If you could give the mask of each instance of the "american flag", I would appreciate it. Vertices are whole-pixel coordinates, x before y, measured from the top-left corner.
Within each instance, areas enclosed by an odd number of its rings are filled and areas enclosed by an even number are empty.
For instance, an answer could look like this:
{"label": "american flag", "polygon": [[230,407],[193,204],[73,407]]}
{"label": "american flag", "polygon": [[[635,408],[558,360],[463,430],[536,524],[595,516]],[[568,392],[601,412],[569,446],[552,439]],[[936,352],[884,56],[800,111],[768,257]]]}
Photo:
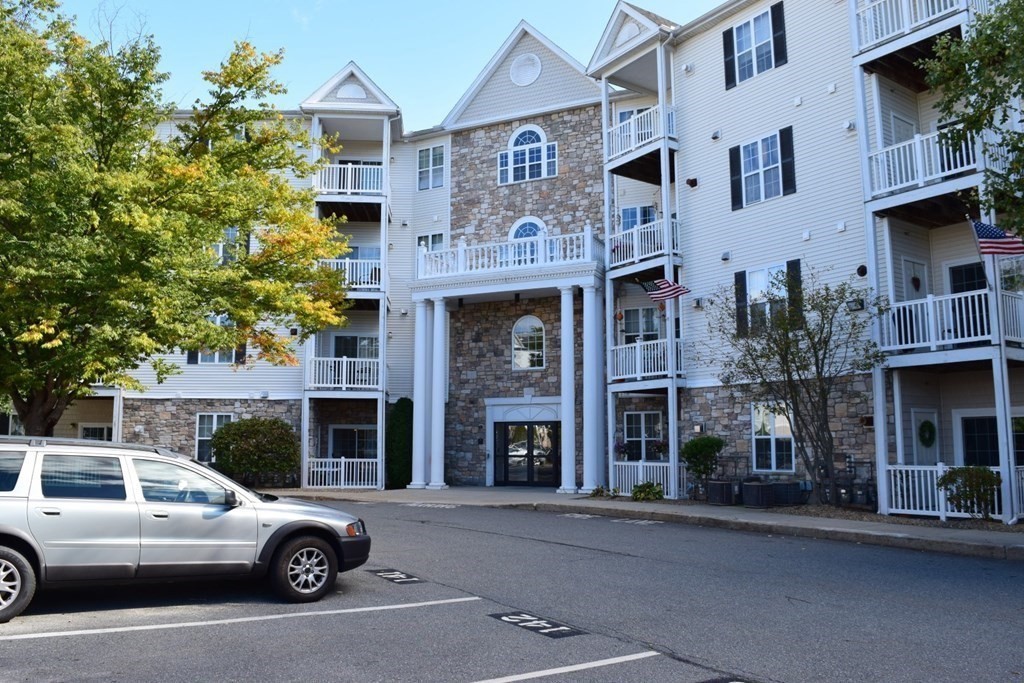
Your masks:
{"label": "american flag", "polygon": [[681,296],[691,291],[686,287],[666,279],[659,279],[652,282],[641,282],[640,284],[653,301],[664,301]]}
{"label": "american flag", "polygon": [[990,254],[999,255],[1015,255],[1024,254],[1024,243],[1021,238],[1014,235],[1008,235],[1002,230],[995,226],[978,221],[971,221],[976,234],[979,250],[982,255]]}

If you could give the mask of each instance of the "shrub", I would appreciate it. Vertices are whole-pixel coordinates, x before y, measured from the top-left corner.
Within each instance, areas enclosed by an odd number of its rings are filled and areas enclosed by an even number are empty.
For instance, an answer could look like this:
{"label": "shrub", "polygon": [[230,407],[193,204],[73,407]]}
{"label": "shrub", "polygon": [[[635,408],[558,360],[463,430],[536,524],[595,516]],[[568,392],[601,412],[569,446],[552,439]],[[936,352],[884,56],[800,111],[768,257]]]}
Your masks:
{"label": "shrub", "polygon": [[687,467],[688,473],[694,476],[699,484],[694,490],[700,492],[696,497],[701,498],[705,497],[708,489],[707,480],[718,468],[717,458],[724,446],[724,442],[720,437],[706,435],[693,438],[684,444],[681,450],[681,458]]}
{"label": "shrub", "polygon": [[244,483],[259,485],[268,483],[281,484],[287,483],[296,484],[301,460],[301,448],[296,433],[290,424],[278,418],[249,418],[226,424],[215,432],[211,440],[211,447],[214,460],[213,465],[216,469]]}
{"label": "shrub", "polygon": [[949,468],[936,482],[937,486],[946,492],[948,502],[956,511],[968,513],[975,517],[989,519],[991,511],[994,510],[1001,481],[1001,475],[986,467],[974,466]]}
{"label": "shrub", "polygon": [[412,480],[413,411],[414,407],[411,399],[402,397],[398,400],[392,408],[388,418],[385,433],[385,455],[386,487],[390,489],[405,488]]}
{"label": "shrub", "polygon": [[664,498],[664,492],[661,484],[652,482],[644,482],[634,487],[632,491],[632,500],[637,501],[643,501],[660,500]]}

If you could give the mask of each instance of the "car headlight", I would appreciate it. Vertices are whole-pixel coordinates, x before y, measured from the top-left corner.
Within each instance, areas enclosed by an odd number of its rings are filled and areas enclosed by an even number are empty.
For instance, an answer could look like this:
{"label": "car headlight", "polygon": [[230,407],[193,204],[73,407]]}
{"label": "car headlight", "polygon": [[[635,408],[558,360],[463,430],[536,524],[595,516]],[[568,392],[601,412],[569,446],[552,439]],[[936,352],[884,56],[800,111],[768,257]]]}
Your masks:
{"label": "car headlight", "polygon": [[345,528],[347,535],[351,537],[366,535],[366,531],[364,522],[361,519],[353,523],[348,524]]}

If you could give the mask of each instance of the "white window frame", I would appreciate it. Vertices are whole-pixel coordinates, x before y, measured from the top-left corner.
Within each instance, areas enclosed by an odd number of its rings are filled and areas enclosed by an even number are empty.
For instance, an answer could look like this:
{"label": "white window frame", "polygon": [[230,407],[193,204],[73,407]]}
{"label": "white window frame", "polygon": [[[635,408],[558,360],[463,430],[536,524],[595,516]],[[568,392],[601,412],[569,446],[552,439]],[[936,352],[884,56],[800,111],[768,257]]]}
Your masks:
{"label": "white window frame", "polygon": [[110,438],[103,438],[102,441],[113,441],[113,427],[112,423],[96,423],[91,422],[87,423],[79,423],[77,438],[84,439],[89,438],[84,436],[85,431],[88,429],[103,429],[105,437],[109,432]]}
{"label": "white window frame", "polygon": [[[196,414],[195,444],[195,456],[198,461],[200,454],[200,450],[199,446],[201,441],[211,441],[213,434],[224,425],[229,424],[234,421],[234,414],[228,413],[205,412]],[[213,421],[213,428],[209,436],[204,437],[200,436],[200,424],[203,417],[211,417]],[[211,448],[210,458],[207,462],[214,462],[214,457]],[[222,417],[227,419],[222,421]]]}
{"label": "white window frame", "polygon": [[[212,351],[205,349],[199,350],[197,358],[197,364],[202,365],[227,365],[235,363],[235,348]],[[209,316],[210,321],[221,327],[230,327],[231,323],[230,319],[225,313],[218,316]]]}
{"label": "white window frame", "polygon": [[[543,322],[536,315],[528,314],[517,319],[513,326],[511,333],[512,367],[513,371],[522,371],[527,372],[546,369],[546,328]],[[540,365],[533,365],[523,366],[519,365],[517,358],[517,353],[523,352],[532,355],[537,350],[526,347],[519,349],[517,342],[518,336],[516,331],[520,324],[530,319],[534,320],[540,328]]]}
{"label": "white window frame", "polygon": [[335,430],[346,430],[371,431],[375,433],[375,446],[373,458],[361,458],[358,456],[359,444],[358,434],[357,437],[357,456],[339,456],[338,460],[343,457],[346,459],[376,459],[379,448],[379,440],[381,436],[378,424],[328,424],[328,449],[326,457],[332,459],[335,448],[334,440]]}
{"label": "white window frame", "polygon": [[[784,262],[746,271],[747,289],[748,326],[752,334],[756,334],[756,325],[755,321],[759,315],[767,325],[772,320],[772,312],[768,308],[768,295],[773,285],[777,283],[778,273],[787,274],[787,267]],[[782,295],[788,302],[788,291],[772,292],[773,295]],[[763,278],[763,285],[755,281],[758,277]]]}
{"label": "white window frame", "polygon": [[[736,83],[741,83],[774,68],[775,64],[774,47],[773,41],[774,35],[770,9],[767,9],[734,26],[732,33],[734,44]],[[767,38],[758,41],[755,24],[762,19],[767,23]],[[761,66],[758,59],[758,48],[767,46],[769,65]],[[742,58],[746,53],[750,55],[751,72],[744,76],[741,67]],[[741,34],[744,30],[748,31],[751,43],[749,47],[741,50],[740,39]]]}
{"label": "white window frame", "polygon": [[[443,187],[444,183],[446,153],[444,144],[421,148],[417,150],[417,191],[424,191]],[[423,161],[424,152],[426,152],[426,165]],[[441,156],[438,164],[438,154]]]}
{"label": "white window frame", "polygon": [[[779,130],[740,145],[740,161],[742,178],[743,202],[745,207],[783,196],[782,157]],[[748,179],[756,181],[757,197],[752,196],[752,188],[748,186]],[[774,160],[770,157],[766,159],[768,143],[774,146]],[[748,160],[756,161],[756,166],[748,165]],[[768,191],[773,192],[769,197]]]}
{"label": "white window frame", "polygon": [[[507,149],[499,152],[497,156],[498,185],[506,185],[554,177],[558,175],[558,162],[557,143],[548,141],[547,137],[542,128],[532,124],[521,126],[511,135],[507,144]],[[539,137],[539,141],[532,144],[516,145],[517,139],[526,132],[533,132]],[[531,176],[532,167],[539,165],[539,174]],[[516,179],[516,169],[522,169],[523,177]],[[516,152],[522,152],[522,162],[517,164],[519,157]]]}
{"label": "white window frame", "polygon": [[[664,462],[667,458],[667,454],[654,458],[648,456],[649,447],[650,443],[665,441],[665,418],[663,413],[659,411],[624,411],[623,416],[623,440],[626,445],[636,442],[640,442],[640,460],[626,460],[630,462]],[[630,438],[629,433],[629,418],[637,414],[640,418],[640,426],[641,434],[639,438]],[[648,435],[649,427],[653,427],[654,435]],[[653,420],[654,424],[649,426],[649,420]]]}
{"label": "white window frame", "polygon": [[[364,335],[356,334],[334,333],[331,338],[331,346],[330,353],[333,355],[337,339],[347,337],[356,338],[357,356],[348,358],[353,358],[367,360],[377,360],[380,356],[380,338],[376,335]],[[362,354],[368,347],[372,347],[377,353],[371,356]]]}
{"label": "white window frame", "polygon": [[[622,344],[627,345],[647,341],[654,341],[663,338],[663,328],[661,312],[656,306],[649,307],[622,308],[623,316],[621,331]],[[636,331],[630,331],[630,326],[635,315]],[[631,342],[629,336],[635,337]]]}
{"label": "white window frame", "polygon": [[434,232],[421,234],[416,237],[416,243],[417,247],[422,246],[426,246],[428,252],[444,251],[447,247],[447,235],[443,230],[438,232]]}
{"label": "white window frame", "polygon": [[[653,205],[636,205],[632,206],[625,206],[620,209],[620,232],[625,232],[657,221],[657,208]],[[643,220],[646,213],[651,219],[647,221]],[[633,222],[627,226],[628,220]],[[631,215],[627,219],[627,214]]]}
{"label": "white window frame", "polygon": [[234,226],[224,228],[224,234],[221,242],[215,243],[212,246],[216,261],[222,265],[225,265],[237,259],[236,251],[238,247],[239,229]]}
{"label": "white window frame", "polygon": [[[795,439],[792,433],[792,427],[788,416],[778,414],[765,407],[752,404],[751,409],[751,468],[754,472],[777,473],[795,473],[797,455],[796,454]],[[777,442],[788,438],[776,435],[776,423],[779,416],[790,423],[790,435],[788,439],[791,445],[791,468],[781,468],[778,463]],[[769,441],[770,446],[771,468],[758,468],[757,457],[757,445],[759,441]],[[758,410],[764,410],[769,417],[770,432],[768,436],[758,436],[756,432],[757,426],[757,416]]]}

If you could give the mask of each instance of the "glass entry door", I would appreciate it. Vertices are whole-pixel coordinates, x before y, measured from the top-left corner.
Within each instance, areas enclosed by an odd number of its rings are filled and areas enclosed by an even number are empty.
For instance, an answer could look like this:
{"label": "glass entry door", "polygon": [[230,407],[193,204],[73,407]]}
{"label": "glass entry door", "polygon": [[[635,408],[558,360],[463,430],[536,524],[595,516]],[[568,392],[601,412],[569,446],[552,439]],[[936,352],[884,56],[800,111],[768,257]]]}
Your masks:
{"label": "glass entry door", "polygon": [[557,486],[560,472],[560,454],[559,425],[555,423],[495,423],[495,470],[494,477],[495,485],[518,485]]}

